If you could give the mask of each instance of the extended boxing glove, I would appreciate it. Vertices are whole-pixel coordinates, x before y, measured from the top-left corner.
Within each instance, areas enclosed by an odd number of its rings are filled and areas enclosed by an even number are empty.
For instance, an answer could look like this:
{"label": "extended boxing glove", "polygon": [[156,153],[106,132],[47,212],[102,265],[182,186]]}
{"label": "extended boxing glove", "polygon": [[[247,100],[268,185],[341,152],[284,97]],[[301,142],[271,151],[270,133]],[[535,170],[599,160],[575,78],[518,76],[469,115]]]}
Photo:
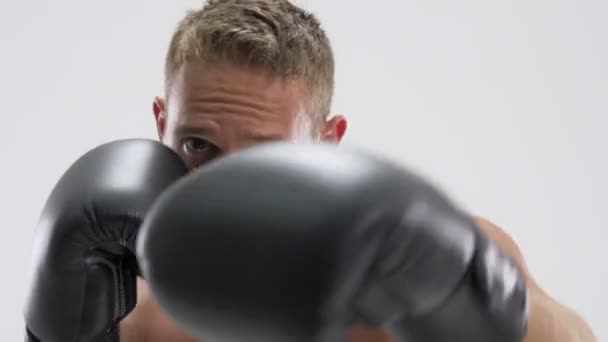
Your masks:
{"label": "extended boxing glove", "polygon": [[134,241],[144,215],[158,195],[176,180],[186,174],[186,167],[179,157],[168,148],[154,141],[134,139],[112,142],[93,149],[77,160],[65,173],[56,185],[46,203],[40,218],[34,240],[32,277],[25,310],[26,332],[26,341],[61,342],[118,341],[118,321],[133,309],[136,299],[136,280],[138,268],[134,254]]}
{"label": "extended boxing glove", "polygon": [[183,327],[199,338],[211,341],[234,342],[248,341],[275,342],[344,341],[348,327],[359,322],[387,328],[403,342],[520,342],[525,334],[527,315],[526,286],[514,263],[481,235],[471,219],[426,181],[394,164],[369,154],[322,145],[315,146],[274,143],[252,148],[220,159],[175,184],[159,198],[147,216],[137,243],[138,258],[153,293],[164,310]]}

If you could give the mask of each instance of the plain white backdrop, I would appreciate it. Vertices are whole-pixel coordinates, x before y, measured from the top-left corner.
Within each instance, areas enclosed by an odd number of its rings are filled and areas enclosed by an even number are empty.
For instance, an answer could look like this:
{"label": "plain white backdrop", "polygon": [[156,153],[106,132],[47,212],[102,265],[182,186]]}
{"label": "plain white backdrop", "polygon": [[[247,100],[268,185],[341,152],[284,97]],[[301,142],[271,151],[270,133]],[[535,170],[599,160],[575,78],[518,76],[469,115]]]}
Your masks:
{"label": "plain white backdrop", "polygon": [[[423,0],[395,1],[310,0],[299,2],[318,14],[333,42],[338,67],[334,112],[348,115],[351,121],[346,143],[375,150],[427,174],[470,211],[493,220],[511,233],[521,246],[532,271],[542,285],[560,301],[576,309],[591,323],[600,340],[608,340],[608,325],[604,313],[608,306],[608,253],[607,249],[608,139],[608,1],[602,0]],[[48,193],[68,165],[89,148],[114,139],[132,137],[156,138],[150,103],[154,95],[161,94],[163,59],[172,30],[187,8],[201,6],[201,0],[156,1],[7,0],[0,3],[0,136],[1,162],[0,192],[3,245],[0,251],[2,276],[0,340],[19,341],[23,333],[22,310],[33,229]]]}

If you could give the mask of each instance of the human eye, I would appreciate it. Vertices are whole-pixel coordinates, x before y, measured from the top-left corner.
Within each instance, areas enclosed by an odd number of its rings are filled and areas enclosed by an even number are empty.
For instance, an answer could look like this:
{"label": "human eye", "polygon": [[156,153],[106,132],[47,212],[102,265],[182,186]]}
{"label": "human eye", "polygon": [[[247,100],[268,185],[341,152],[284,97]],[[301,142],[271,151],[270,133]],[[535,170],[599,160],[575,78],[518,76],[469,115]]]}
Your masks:
{"label": "human eye", "polygon": [[198,154],[207,152],[214,146],[210,142],[202,138],[194,137],[189,137],[184,140],[183,145],[183,149],[185,153],[190,154]]}
{"label": "human eye", "polygon": [[219,154],[220,150],[216,145],[203,138],[197,137],[187,137],[183,140],[181,149],[185,157],[193,162],[200,163],[215,158]]}

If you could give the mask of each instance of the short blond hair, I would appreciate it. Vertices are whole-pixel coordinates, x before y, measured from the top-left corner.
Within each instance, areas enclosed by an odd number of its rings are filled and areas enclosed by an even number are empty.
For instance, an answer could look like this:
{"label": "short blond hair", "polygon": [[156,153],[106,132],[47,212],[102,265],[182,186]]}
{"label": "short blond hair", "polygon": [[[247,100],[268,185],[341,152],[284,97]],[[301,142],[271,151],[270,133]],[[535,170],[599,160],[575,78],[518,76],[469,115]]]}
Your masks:
{"label": "short blond hair", "polygon": [[316,17],[312,14],[286,0],[209,0],[201,9],[189,11],[179,23],[170,43],[165,65],[165,90],[169,89],[176,73],[185,62],[194,61],[204,63],[228,62],[249,67],[260,68],[273,76],[288,80],[302,81],[308,96],[305,106],[307,110],[315,119],[326,118],[330,110],[334,84],[334,59],[329,40]]}

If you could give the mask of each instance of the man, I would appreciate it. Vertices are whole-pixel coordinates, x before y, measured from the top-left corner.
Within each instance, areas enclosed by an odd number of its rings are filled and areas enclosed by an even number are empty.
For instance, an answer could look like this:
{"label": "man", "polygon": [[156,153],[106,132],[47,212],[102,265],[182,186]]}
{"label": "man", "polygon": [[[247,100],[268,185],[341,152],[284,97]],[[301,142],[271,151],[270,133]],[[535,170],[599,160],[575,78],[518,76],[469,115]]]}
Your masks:
{"label": "man", "polygon": [[[170,44],[165,66],[165,95],[154,100],[153,109],[160,141],[178,154],[191,170],[200,167],[214,159],[262,142],[284,140],[299,143],[322,142],[339,143],[346,131],[347,122],[344,116],[329,116],[333,88],[334,68],[332,51],[328,40],[315,17],[285,0],[211,0],[202,9],[191,12],[180,22]],[[591,330],[577,314],[556,302],[542,290],[529,273],[518,247],[506,233],[488,221],[480,218],[477,222],[480,229],[514,259],[526,277],[530,306],[530,314],[526,342],[556,342],[595,341]],[[157,341],[194,342],[193,338],[169,319],[150,293],[144,280],[138,279],[137,307],[120,323],[121,341]],[[349,335],[352,342],[386,342],[393,340],[387,332],[367,327],[352,327]]]}
{"label": "man", "polygon": [[[179,24],[173,36],[166,59],[165,80],[165,96],[154,99],[153,109],[160,141],[179,153],[190,168],[201,167],[210,160],[261,142],[277,140],[291,140],[297,142],[321,141],[339,143],[346,131],[348,121],[342,116],[329,116],[333,89],[334,63],[330,44],[317,19],[312,15],[286,1],[274,0],[265,1],[217,0],[208,3],[204,8],[189,13]],[[576,313],[558,303],[543,291],[528,272],[522,255],[514,241],[502,229],[481,218],[476,221],[481,229],[515,259],[527,277],[531,306],[527,342],[594,341],[591,330]],[[144,281],[140,280],[138,288],[140,294],[137,307],[122,323],[124,340],[173,341],[192,341],[166,317],[150,295]],[[351,341],[383,342],[392,340],[386,333],[361,327],[353,327]]]}

